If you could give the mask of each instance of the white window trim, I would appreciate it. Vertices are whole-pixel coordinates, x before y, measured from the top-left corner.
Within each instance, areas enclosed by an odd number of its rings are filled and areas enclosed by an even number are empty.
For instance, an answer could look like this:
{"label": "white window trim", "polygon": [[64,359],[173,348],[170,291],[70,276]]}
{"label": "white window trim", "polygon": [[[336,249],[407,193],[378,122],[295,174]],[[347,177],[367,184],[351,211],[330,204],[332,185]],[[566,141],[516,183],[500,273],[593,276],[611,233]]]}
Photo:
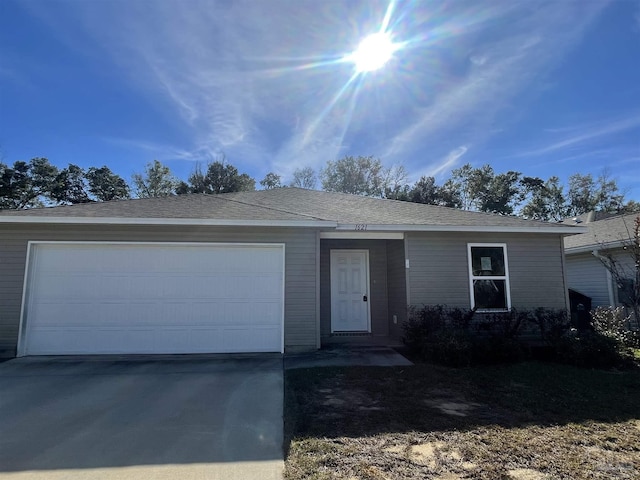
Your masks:
{"label": "white window trim", "polygon": [[[473,284],[474,280],[504,280],[506,293],[507,307],[506,309],[478,309],[477,312],[497,312],[510,311],[511,309],[510,281],[507,248],[507,243],[467,243],[468,257],[468,267],[471,310],[475,309],[475,305],[474,288]],[[471,251],[473,247],[501,247],[503,250],[505,272],[505,276],[473,276],[472,255]]]}

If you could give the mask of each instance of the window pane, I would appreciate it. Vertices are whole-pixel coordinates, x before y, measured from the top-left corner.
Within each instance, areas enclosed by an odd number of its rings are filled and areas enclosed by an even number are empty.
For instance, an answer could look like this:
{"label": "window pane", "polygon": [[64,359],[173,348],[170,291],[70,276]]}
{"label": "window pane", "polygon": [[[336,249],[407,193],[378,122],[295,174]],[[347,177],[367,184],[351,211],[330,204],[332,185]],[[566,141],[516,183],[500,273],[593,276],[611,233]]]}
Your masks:
{"label": "window pane", "polygon": [[506,286],[506,280],[474,280],[473,283],[474,291],[475,307],[481,309],[507,309]]}
{"label": "window pane", "polygon": [[504,255],[502,247],[471,247],[472,265],[473,276],[501,276],[505,275]]}

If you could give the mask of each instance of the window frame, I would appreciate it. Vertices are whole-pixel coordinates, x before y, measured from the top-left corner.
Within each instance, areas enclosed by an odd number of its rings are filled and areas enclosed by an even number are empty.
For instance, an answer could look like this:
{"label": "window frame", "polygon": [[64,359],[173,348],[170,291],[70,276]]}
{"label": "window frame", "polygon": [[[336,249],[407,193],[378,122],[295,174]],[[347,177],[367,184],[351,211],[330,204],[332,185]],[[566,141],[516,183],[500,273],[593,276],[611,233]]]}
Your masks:
{"label": "window frame", "polygon": [[[475,310],[474,280],[505,280],[506,308],[480,308],[475,311],[480,312],[507,312],[511,310],[510,280],[507,250],[507,243],[467,243],[469,285],[470,293],[471,309]],[[504,275],[478,276],[473,274],[473,267],[472,248],[477,247],[502,247],[504,263]]]}

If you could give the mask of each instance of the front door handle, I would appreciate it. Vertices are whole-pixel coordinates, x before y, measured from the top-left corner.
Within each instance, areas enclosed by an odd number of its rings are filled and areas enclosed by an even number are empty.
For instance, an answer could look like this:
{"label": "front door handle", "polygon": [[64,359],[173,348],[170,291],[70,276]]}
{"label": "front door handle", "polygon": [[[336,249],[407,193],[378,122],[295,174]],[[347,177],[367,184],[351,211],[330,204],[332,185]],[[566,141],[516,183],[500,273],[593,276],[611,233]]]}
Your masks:
{"label": "front door handle", "polygon": [[367,295],[363,295],[363,301],[366,302],[368,301]]}

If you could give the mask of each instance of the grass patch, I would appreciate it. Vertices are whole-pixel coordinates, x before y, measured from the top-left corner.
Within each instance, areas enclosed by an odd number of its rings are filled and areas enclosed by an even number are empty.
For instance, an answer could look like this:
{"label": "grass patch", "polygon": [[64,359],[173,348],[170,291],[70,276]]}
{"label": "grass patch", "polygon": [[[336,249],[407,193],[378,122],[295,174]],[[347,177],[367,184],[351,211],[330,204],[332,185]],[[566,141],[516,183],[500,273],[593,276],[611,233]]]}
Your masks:
{"label": "grass patch", "polygon": [[288,447],[285,479],[390,479],[431,478],[443,480],[470,479],[633,479],[640,470],[640,371],[608,372],[537,363],[523,363],[518,365],[456,369],[429,365],[395,368],[371,367],[345,367],[290,370],[286,372],[285,435]]}

